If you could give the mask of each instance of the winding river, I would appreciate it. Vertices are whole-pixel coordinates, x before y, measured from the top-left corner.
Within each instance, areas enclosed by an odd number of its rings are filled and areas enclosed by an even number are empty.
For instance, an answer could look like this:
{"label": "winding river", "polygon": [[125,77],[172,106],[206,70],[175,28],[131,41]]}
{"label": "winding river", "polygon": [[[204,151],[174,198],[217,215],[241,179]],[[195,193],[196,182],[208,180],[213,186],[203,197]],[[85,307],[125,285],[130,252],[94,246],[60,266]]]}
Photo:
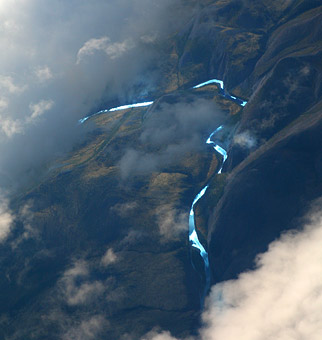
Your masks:
{"label": "winding river", "polygon": [[212,79],[197,85],[193,87],[193,89],[197,89],[203,87],[207,85],[214,84],[218,84],[220,88],[219,91],[220,94],[224,97],[239,104],[239,105],[244,107],[247,103],[247,101],[242,100],[242,99],[229,94],[226,90],[225,90],[223,81],[221,80],[216,79]]}
{"label": "winding river", "polygon": [[[189,217],[189,241],[191,246],[198,249],[202,258],[204,262],[205,280],[205,284],[204,291],[201,297],[201,306],[203,307],[205,298],[209,290],[211,281],[211,274],[210,270],[208,253],[200,242],[198,236],[196,229],[195,222],[195,217],[194,208],[196,204],[205,194],[210,184],[207,184],[195,197],[191,206]],[[231,95],[225,91],[223,81],[217,79],[213,79],[206,82],[197,85],[192,88],[197,89],[214,83],[220,85],[220,94],[226,98],[244,107],[248,102],[241,99]],[[206,144],[211,145],[217,153],[218,152],[222,157],[222,162],[220,167],[216,173],[221,175],[224,164],[228,157],[226,150],[216,143],[212,139],[217,133],[223,129],[222,125],[212,132],[206,141]]]}
{"label": "winding river", "polygon": [[[204,263],[205,279],[205,284],[204,291],[201,298],[201,306],[203,307],[205,298],[210,288],[211,278],[210,270],[208,253],[199,240],[195,224],[195,214],[194,209],[196,204],[205,194],[209,186],[207,183],[195,197],[191,206],[189,217],[189,241],[192,247],[198,249],[202,258]],[[223,80],[212,79],[211,80],[198,84],[191,89],[198,89],[211,84],[219,84],[219,94],[243,107],[248,103],[240,98],[231,95],[225,90]],[[90,118],[98,115],[116,111],[140,107],[146,107],[152,105],[155,101],[146,101],[148,102],[143,102],[119,106],[109,109],[102,110],[79,120],[80,125],[84,123]],[[206,145],[211,145],[217,153],[218,152],[222,157],[222,162],[220,167],[217,172],[217,175],[221,173],[225,162],[228,156],[226,150],[212,140],[217,133],[223,129],[222,125],[211,133],[206,141]]]}
{"label": "winding river", "polygon": [[[153,101],[145,101],[147,102],[142,102],[124,105],[107,109],[102,110],[95,113],[87,116],[78,120],[79,124],[82,124],[92,117],[110,112],[113,112],[128,109],[140,107],[145,107],[150,106],[155,102]],[[193,87],[192,88],[192,89],[196,89],[212,84],[219,84],[220,88],[219,89],[219,93],[224,97],[233,101],[242,106],[246,106],[247,102],[237,97],[231,95],[225,90],[223,81],[216,79],[212,79],[208,81],[197,85]]]}
{"label": "winding river", "polygon": [[[204,247],[200,242],[197,233],[195,223],[195,218],[194,207],[197,202],[203,197],[209,187],[208,183],[195,197],[191,206],[189,217],[189,241],[191,246],[198,249],[202,258],[204,262],[205,278],[206,280],[203,294],[201,298],[201,305],[203,308],[205,297],[210,287],[210,270],[208,254]],[[206,142],[207,145],[212,145],[215,150],[223,156],[223,160],[217,174],[221,174],[224,163],[227,159],[227,152],[220,146],[213,141],[212,142],[212,137],[224,128],[221,124],[216,130],[211,133]]]}

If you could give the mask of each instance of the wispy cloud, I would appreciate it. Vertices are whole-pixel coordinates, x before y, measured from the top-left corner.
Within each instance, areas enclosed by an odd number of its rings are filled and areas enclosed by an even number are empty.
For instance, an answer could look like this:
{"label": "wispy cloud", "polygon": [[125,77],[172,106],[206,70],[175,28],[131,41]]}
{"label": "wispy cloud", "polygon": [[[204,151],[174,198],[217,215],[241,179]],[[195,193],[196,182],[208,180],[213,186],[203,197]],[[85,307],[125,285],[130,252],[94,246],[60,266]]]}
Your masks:
{"label": "wispy cloud", "polygon": [[106,267],[111,264],[116,262],[118,260],[117,256],[114,252],[112,248],[109,248],[104,255],[101,260],[101,266],[102,264],[105,268]]}
{"label": "wispy cloud", "polygon": [[104,52],[106,55],[112,59],[115,59],[121,56],[128,51],[135,47],[133,40],[127,39],[121,42],[111,42],[111,39],[107,36],[99,38],[94,38],[87,41],[80,49],[77,54],[77,65],[87,56],[93,55],[95,52],[100,51]]}
{"label": "wispy cloud", "polygon": [[177,340],[176,338],[172,337],[170,333],[166,331],[160,333],[156,331],[152,331],[149,333],[140,340]]}
{"label": "wispy cloud", "polygon": [[42,66],[44,67],[38,66],[35,71],[35,74],[39,82],[43,83],[53,78],[54,77],[52,73],[52,72],[48,66]]}
{"label": "wispy cloud", "polygon": [[234,136],[233,143],[233,144],[238,145],[243,148],[251,149],[256,147],[257,145],[257,140],[255,136],[249,131],[245,131],[243,132],[238,134]]}
{"label": "wispy cloud", "polygon": [[132,202],[120,203],[119,203],[115,205],[110,208],[111,211],[116,213],[121,217],[126,217],[135,212],[135,211],[138,207],[138,206],[137,202],[133,201]]}
{"label": "wispy cloud", "polygon": [[73,306],[91,303],[101,295],[105,292],[105,288],[102,282],[98,281],[91,281],[89,277],[89,269],[87,263],[83,261],[78,261],[69,269],[65,271],[62,278],[60,282],[62,289],[63,294],[65,297],[67,304]]}
{"label": "wispy cloud", "polygon": [[151,109],[147,118],[142,132],[140,136],[140,141],[143,146],[141,149],[128,148],[119,163],[122,178],[127,179],[136,175],[140,175],[157,171],[170,165],[177,164],[190,152],[199,150],[204,146],[207,135],[211,130],[219,125],[223,120],[223,116],[220,110],[212,101],[198,98],[181,98],[179,102],[173,104],[163,103]]}
{"label": "wispy cloud", "polygon": [[52,100],[42,100],[35,104],[31,103],[29,106],[31,112],[31,116],[26,119],[31,122],[33,121],[42,115],[53,107],[54,103]]}
{"label": "wispy cloud", "polygon": [[156,213],[157,221],[162,241],[177,241],[182,232],[186,232],[187,228],[188,214],[173,208],[171,205],[166,205],[159,208]]}
{"label": "wispy cloud", "polygon": [[[11,138],[18,134],[24,134],[26,130],[30,125],[34,125],[37,121],[45,112],[50,110],[53,107],[54,103],[52,100],[42,100],[37,103],[29,103],[30,116],[26,115],[26,116],[20,119],[13,119],[5,115],[0,116],[1,120],[0,126],[0,130],[7,136],[5,137]],[[5,107],[6,101],[3,99],[2,103]],[[0,110],[1,108],[1,101],[0,103]]]}
{"label": "wispy cloud", "polygon": [[64,340],[89,340],[96,339],[108,325],[108,321],[104,317],[103,315],[96,315],[84,320],[83,320],[76,326],[72,327],[67,331],[65,333],[62,338]]}
{"label": "wispy cloud", "polygon": [[120,244],[121,245],[125,248],[128,246],[134,245],[138,243],[143,241],[146,236],[147,235],[143,232],[139,230],[131,229],[121,241]]}
{"label": "wispy cloud", "polygon": [[7,199],[3,197],[0,197],[0,242],[3,242],[8,236],[10,232],[14,220],[14,216],[11,211],[9,207],[9,203]]}
{"label": "wispy cloud", "polygon": [[6,137],[10,138],[17,134],[19,134],[23,133],[24,129],[24,122],[18,119],[11,119],[10,117],[0,116],[1,122],[0,127],[1,131],[5,134]]}
{"label": "wispy cloud", "polygon": [[19,211],[15,217],[15,219],[22,223],[23,228],[21,234],[16,238],[12,240],[11,245],[12,249],[16,249],[22,242],[32,238],[36,240],[39,236],[39,230],[33,225],[34,219],[33,221],[34,216],[32,210],[32,201],[28,201]]}
{"label": "wispy cloud", "polygon": [[11,94],[17,94],[23,92],[27,87],[27,85],[20,86],[16,84],[15,83],[13,77],[4,75],[0,75],[0,87],[2,90],[2,92],[7,92]]}
{"label": "wispy cloud", "polygon": [[0,111],[1,111],[5,110],[8,106],[8,100],[7,100],[4,98],[0,98]]}

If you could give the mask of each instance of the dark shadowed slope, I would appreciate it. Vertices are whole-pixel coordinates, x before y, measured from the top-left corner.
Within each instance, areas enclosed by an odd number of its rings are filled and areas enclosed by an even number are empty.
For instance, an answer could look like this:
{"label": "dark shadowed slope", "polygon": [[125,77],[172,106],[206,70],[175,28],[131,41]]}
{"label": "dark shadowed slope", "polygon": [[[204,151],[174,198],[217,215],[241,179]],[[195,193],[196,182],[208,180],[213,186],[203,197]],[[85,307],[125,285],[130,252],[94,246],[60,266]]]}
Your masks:
{"label": "dark shadowed slope", "polygon": [[240,273],[248,269],[252,268],[256,255],[267,250],[267,246],[284,231],[298,226],[298,219],[308,211],[312,201],[320,196],[322,191],[322,155],[321,151],[322,139],[321,131],[322,127],[322,111],[320,106],[317,112],[306,115],[292,126],[282,131],[270,141],[252,154],[229,175],[228,182],[223,195],[209,221],[209,249],[214,282],[235,278]]}

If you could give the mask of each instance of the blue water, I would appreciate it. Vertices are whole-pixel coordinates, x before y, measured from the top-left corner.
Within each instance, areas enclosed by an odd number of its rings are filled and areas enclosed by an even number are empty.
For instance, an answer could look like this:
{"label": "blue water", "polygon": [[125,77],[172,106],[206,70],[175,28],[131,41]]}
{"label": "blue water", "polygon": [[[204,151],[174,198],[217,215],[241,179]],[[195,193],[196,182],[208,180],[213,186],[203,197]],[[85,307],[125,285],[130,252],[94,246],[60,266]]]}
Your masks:
{"label": "blue water", "polygon": [[215,83],[220,85],[221,89],[224,89],[224,84],[222,80],[214,79],[207,81],[197,85],[192,88],[195,89],[200,88],[202,87],[210,84]]}
{"label": "blue water", "polygon": [[79,123],[82,124],[87,120],[92,117],[98,115],[103,114],[109,112],[113,112],[127,109],[140,107],[144,107],[149,106],[153,104],[153,101],[147,101],[149,102],[144,102],[131,104],[125,105],[120,106],[109,109],[102,110],[86,117],[79,120]]}
{"label": "blue water", "polygon": [[[210,185],[206,185],[195,197],[191,206],[189,217],[189,239],[191,246],[198,249],[202,258],[204,262],[205,277],[206,281],[204,290],[203,294],[201,298],[201,306],[203,306],[205,297],[210,287],[210,270],[208,254],[204,247],[200,242],[196,231],[195,220],[194,207],[197,202],[202,198]],[[211,140],[214,135],[223,129],[223,126],[219,126],[216,130],[211,133],[205,144],[212,145],[217,152],[223,156],[223,160],[220,168],[217,172],[218,174],[221,173],[224,164],[227,159],[227,152],[220,146]]]}
{"label": "blue water", "polygon": [[193,89],[197,89],[208,85],[211,84],[219,84],[220,88],[220,89],[219,93],[224,97],[232,101],[233,101],[239,105],[244,107],[247,103],[247,101],[245,101],[242,99],[235,96],[231,95],[225,90],[223,81],[221,80],[216,79],[212,79],[197,85],[193,87]]}
{"label": "blue water", "polygon": [[[189,239],[191,246],[198,249],[202,258],[204,262],[205,277],[206,281],[204,290],[203,294],[201,298],[201,306],[203,307],[205,297],[209,290],[211,281],[209,261],[208,253],[200,242],[198,236],[195,226],[194,209],[195,204],[203,197],[209,187],[209,183],[196,195],[191,206],[189,217]],[[219,93],[226,98],[244,107],[248,102],[241,99],[231,95],[225,90],[223,81],[216,79],[212,79],[195,86],[192,88],[197,89],[214,83],[219,84],[220,88]],[[217,152],[223,157],[222,162],[217,174],[221,174],[224,165],[228,157],[226,150],[212,140],[213,136],[224,128],[220,125],[217,129],[212,132],[206,141],[206,145],[211,145],[214,149]]]}
{"label": "blue water", "polygon": [[[110,112],[118,111],[128,109],[140,107],[145,107],[150,106],[155,102],[153,101],[149,101],[145,102],[142,102],[131,104],[124,105],[108,109],[105,109],[85,117],[79,120],[79,124],[82,124],[88,120],[88,119],[97,115],[104,114]],[[225,90],[223,81],[221,80],[216,79],[212,79],[197,85],[193,87],[193,89],[197,89],[207,85],[215,83],[220,85],[220,94],[226,98],[236,102],[238,105],[245,106],[248,102],[241,99],[231,95]]]}

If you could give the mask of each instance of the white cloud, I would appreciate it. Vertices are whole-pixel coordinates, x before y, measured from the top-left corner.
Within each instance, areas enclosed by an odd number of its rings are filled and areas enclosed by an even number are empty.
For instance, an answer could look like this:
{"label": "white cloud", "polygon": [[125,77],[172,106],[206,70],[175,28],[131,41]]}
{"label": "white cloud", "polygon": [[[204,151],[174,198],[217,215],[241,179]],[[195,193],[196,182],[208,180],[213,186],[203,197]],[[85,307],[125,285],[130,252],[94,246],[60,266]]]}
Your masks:
{"label": "white cloud", "polygon": [[36,68],[35,72],[36,78],[37,76],[38,81],[42,83],[53,78],[53,75],[49,67],[47,66],[43,66],[45,67],[40,67]]}
{"label": "white cloud", "polygon": [[106,47],[105,52],[111,59],[115,59],[121,56],[128,51],[135,47],[135,46],[134,42],[130,39],[127,39],[122,42],[117,42],[110,44]]}
{"label": "white cloud", "polygon": [[0,118],[0,127],[3,133],[9,138],[10,138],[15,135],[18,134],[22,133],[24,129],[23,128],[23,122],[20,120],[10,119],[12,118],[8,117],[3,116],[1,117]]}
{"label": "white cloud", "polygon": [[34,239],[38,238],[39,234],[38,230],[32,225],[33,219],[33,213],[31,209],[32,205],[32,201],[30,201],[24,205],[19,211],[17,218],[23,223],[23,230],[22,234],[12,241],[11,245],[12,249],[14,249],[18,247],[23,241],[33,238]]}
{"label": "white cloud", "polygon": [[106,36],[99,38],[93,38],[87,41],[79,50],[77,54],[77,65],[81,62],[85,56],[89,56],[93,54],[98,51],[103,51],[108,56],[112,59],[116,59],[129,50],[135,47],[135,45],[131,39],[127,39],[122,42],[117,42],[111,43],[111,39]]}
{"label": "white cloud", "polygon": [[116,213],[121,217],[127,217],[132,213],[138,208],[138,204],[134,201],[133,202],[119,203],[115,205],[110,208],[111,210],[112,211]]}
{"label": "white cloud", "polygon": [[168,332],[157,333],[156,331],[152,331],[142,338],[141,340],[177,340],[173,337],[172,337],[170,333]]}
{"label": "white cloud", "polygon": [[267,252],[257,257],[257,269],[243,274],[236,280],[222,283],[213,287],[209,301],[209,306],[203,317],[207,325],[203,332],[203,339],[248,340],[270,340],[277,339],[281,340],[304,339],[317,340],[321,338],[322,330],[321,316],[322,312],[322,272],[321,268],[322,258],[322,213],[320,212],[312,217],[311,221],[302,232],[290,232],[282,236],[279,240],[272,243]]}
{"label": "white cloud", "polygon": [[8,109],[8,100],[4,98],[0,98],[0,111],[2,111],[6,109],[7,107]]}
{"label": "white cloud", "polygon": [[246,132],[243,132],[234,136],[234,138],[233,143],[238,145],[244,148],[248,148],[249,149],[253,148],[257,145],[257,141],[255,137],[248,131],[244,131]]}
{"label": "white cloud", "polygon": [[28,118],[29,123],[30,122],[34,120],[45,113],[45,112],[49,110],[53,107],[54,103],[52,100],[41,100],[41,101],[35,104],[31,103],[29,106],[31,112],[31,116],[29,117]]}
{"label": "white cloud", "polygon": [[[270,244],[268,251],[258,256],[256,269],[242,274],[235,280],[227,281],[216,285],[212,288],[203,317],[204,326],[200,331],[200,340],[290,340],[301,339],[320,340],[322,332],[322,272],[321,268],[322,258],[322,222],[321,199],[319,205],[319,211],[314,212],[302,231],[291,231],[285,234],[278,240]],[[143,340],[175,340],[168,332],[148,334]]]}
{"label": "white cloud", "polygon": [[106,267],[111,264],[116,262],[117,261],[117,257],[112,248],[109,248],[104,255],[101,260],[101,264],[105,267]]}
{"label": "white cloud", "polygon": [[61,285],[64,297],[65,296],[66,303],[72,306],[86,304],[93,302],[98,297],[104,293],[105,289],[103,283],[98,281],[90,281],[89,276],[89,270],[85,261],[79,261],[74,264],[72,268],[68,269],[64,274],[61,280]]}
{"label": "white cloud", "polygon": [[163,241],[174,241],[178,239],[178,237],[182,232],[187,231],[187,227],[188,215],[175,209],[171,205],[167,205],[159,208],[157,212],[157,219],[159,230],[161,236]]}
{"label": "white cloud", "polygon": [[[8,138],[12,138],[15,135],[19,134],[23,134],[28,126],[35,123],[38,118],[53,107],[54,103],[52,100],[42,100],[35,104],[31,103],[29,106],[30,112],[31,110],[31,115],[21,119],[15,119],[4,115],[0,117],[1,118],[0,123],[0,127],[2,131]],[[0,110],[1,108],[1,99],[0,101]]]}
{"label": "white cloud", "polygon": [[89,340],[96,339],[97,337],[108,324],[107,320],[101,315],[96,315],[86,320],[81,321],[79,325],[72,328],[63,335],[63,339],[66,340]]}
{"label": "white cloud", "polygon": [[157,34],[146,34],[148,35],[144,35],[140,37],[140,39],[143,43],[147,44],[151,44],[155,42],[156,42],[157,38]]}
{"label": "white cloud", "polygon": [[26,88],[26,86],[19,86],[15,84],[13,78],[10,76],[8,76],[0,75],[0,87],[2,90],[3,91],[9,92],[11,94],[17,94],[23,92]]}
{"label": "white cloud", "polygon": [[10,232],[11,227],[14,220],[14,217],[8,206],[8,200],[2,197],[0,199],[0,242],[2,242],[6,239]]}
{"label": "white cloud", "polygon": [[87,277],[89,273],[89,270],[87,265],[85,261],[76,261],[70,269],[66,270],[64,274],[64,278]]}
{"label": "white cloud", "polygon": [[92,302],[92,301],[103,293],[105,289],[103,284],[101,282],[95,281],[93,282],[86,282],[77,287],[74,283],[75,282],[70,282],[71,284],[70,286],[66,286],[66,293],[67,301],[69,305],[77,305],[86,304]]}
{"label": "white cloud", "polygon": [[81,61],[84,57],[85,56],[93,55],[96,51],[101,51],[105,50],[108,45],[109,41],[110,43],[110,38],[106,37],[101,37],[103,38],[97,38],[99,39],[94,38],[87,41],[85,43],[79,50],[77,54],[77,64],[81,62]]}

